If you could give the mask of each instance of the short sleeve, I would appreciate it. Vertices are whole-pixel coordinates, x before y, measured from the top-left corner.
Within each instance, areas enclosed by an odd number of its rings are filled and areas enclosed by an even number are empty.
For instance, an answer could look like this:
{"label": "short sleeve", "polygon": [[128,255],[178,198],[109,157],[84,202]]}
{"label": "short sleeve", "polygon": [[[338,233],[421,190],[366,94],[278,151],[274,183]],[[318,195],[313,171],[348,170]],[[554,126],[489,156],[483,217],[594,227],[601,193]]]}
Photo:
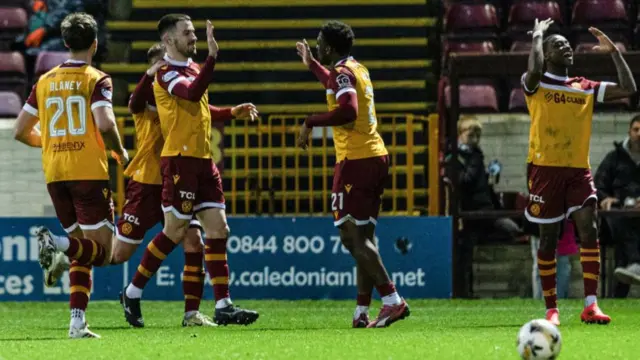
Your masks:
{"label": "short sleeve", "polygon": [[111,78],[109,76],[105,76],[97,82],[94,88],[91,98],[91,109],[92,111],[100,107],[112,107],[112,98],[113,90]]}
{"label": "short sleeve", "polygon": [[23,107],[23,110],[32,115],[32,116],[39,117],[38,109],[37,96],[37,83],[33,85],[33,86],[29,96],[26,102]]}
{"label": "short sleeve", "polygon": [[526,74],[526,71],[521,77],[521,84],[523,91],[525,94],[526,95],[533,95],[537,90],[539,86],[540,85],[536,85],[533,89],[528,89],[525,81],[527,72]]}
{"label": "short sleeve", "polygon": [[348,69],[344,67],[341,67],[330,72],[330,77],[328,83],[327,89],[334,92],[337,100],[340,96],[346,93],[351,92],[356,93],[355,87],[356,83],[356,79],[352,72]]}
{"label": "short sleeve", "polygon": [[161,87],[166,90],[169,94],[173,95],[172,91],[176,84],[182,81],[188,80],[178,71],[174,68],[168,66],[163,68],[158,71],[156,76],[156,80]]}
{"label": "short sleeve", "polygon": [[606,89],[609,86],[614,86],[617,84],[615,83],[602,81],[604,82],[592,82],[596,84],[594,84],[594,93],[596,97],[596,102],[599,103],[603,103],[604,101]]}

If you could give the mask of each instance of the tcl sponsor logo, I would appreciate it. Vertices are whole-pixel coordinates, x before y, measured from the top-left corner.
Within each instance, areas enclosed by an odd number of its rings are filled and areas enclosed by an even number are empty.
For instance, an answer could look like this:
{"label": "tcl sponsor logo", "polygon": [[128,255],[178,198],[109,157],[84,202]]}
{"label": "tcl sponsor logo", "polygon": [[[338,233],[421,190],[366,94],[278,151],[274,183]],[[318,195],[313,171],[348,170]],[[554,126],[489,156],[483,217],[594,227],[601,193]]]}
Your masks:
{"label": "tcl sponsor logo", "polygon": [[529,195],[530,201],[542,204],[546,203],[545,202],[542,197],[542,196],[531,194]]}
{"label": "tcl sponsor logo", "polygon": [[181,199],[194,200],[195,200],[195,193],[186,191],[180,191],[180,195]]}

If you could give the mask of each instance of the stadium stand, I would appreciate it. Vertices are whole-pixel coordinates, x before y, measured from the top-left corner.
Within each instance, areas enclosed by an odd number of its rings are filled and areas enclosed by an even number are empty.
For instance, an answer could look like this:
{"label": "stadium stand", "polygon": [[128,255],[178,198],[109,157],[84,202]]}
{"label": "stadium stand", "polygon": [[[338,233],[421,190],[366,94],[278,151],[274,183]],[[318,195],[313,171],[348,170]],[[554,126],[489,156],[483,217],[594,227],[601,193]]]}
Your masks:
{"label": "stadium stand", "polygon": [[[520,52],[528,52],[531,46],[528,31],[532,28],[534,20],[550,18],[555,19],[550,33],[558,33],[567,37],[574,47],[575,53],[590,52],[596,41],[588,31],[588,26],[595,26],[606,32],[623,51],[635,48],[638,31],[637,17],[638,9],[636,1],[612,0],[570,0],[548,1],[544,0],[500,1],[447,1],[441,10],[443,21],[441,37],[442,73],[446,83],[447,59],[451,53],[472,51],[490,53],[503,51]],[[481,81],[483,88],[477,88],[478,79],[466,79],[461,82],[461,107],[463,112],[526,112],[518,78],[501,78]],[[613,105],[596,105],[602,110],[628,108],[629,101],[622,101]],[[442,86],[439,96],[447,96],[446,104],[449,104],[448,93]],[[494,45],[490,48],[483,44],[488,41]]]}
{"label": "stadium stand", "polygon": [[229,190],[230,214],[276,213],[330,213],[327,208],[334,160],[331,140],[317,136],[313,146],[328,145],[328,152],[316,147],[308,157],[295,148],[295,134],[304,114],[326,111],[325,96],[315,78],[300,62],[295,52],[295,42],[305,37],[313,46],[320,25],[328,18],[337,17],[353,26],[356,36],[356,51],[354,56],[370,69],[376,92],[376,108],[381,121],[381,133],[394,153],[394,175],[385,199],[385,208],[397,213],[415,213],[427,211],[426,169],[428,121],[412,113],[424,114],[434,101],[433,76],[429,77],[432,61],[428,53],[429,34],[436,23],[436,17],[429,17],[425,0],[382,0],[302,1],[294,2],[271,0],[239,1],[190,1],[186,4],[164,0],[135,0],[130,15],[124,19],[108,22],[111,54],[101,68],[113,76],[115,113],[122,117],[127,146],[134,147],[132,126],[125,105],[139,78],[146,68],[146,50],[158,40],[155,23],[162,15],[173,12],[186,13],[193,18],[199,40],[197,61],[202,61],[206,53],[204,19],[212,19],[221,50],[215,81],[210,87],[212,103],[224,106],[250,101],[257,105],[263,116],[259,124],[234,123],[225,127],[223,137],[225,165],[224,187]]}

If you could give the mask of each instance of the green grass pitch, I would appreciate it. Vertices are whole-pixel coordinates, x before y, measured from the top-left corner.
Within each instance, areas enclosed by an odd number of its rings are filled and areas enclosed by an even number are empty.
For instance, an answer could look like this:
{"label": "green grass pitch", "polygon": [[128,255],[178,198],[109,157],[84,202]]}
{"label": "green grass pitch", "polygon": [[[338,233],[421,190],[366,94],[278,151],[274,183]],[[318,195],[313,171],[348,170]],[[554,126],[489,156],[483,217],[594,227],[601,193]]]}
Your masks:
{"label": "green grass pitch", "polygon": [[[213,328],[184,328],[180,326],[183,306],[182,302],[143,302],[146,327],[142,329],[129,328],[124,320],[120,305],[115,302],[95,302],[90,304],[87,318],[92,330],[102,335],[102,339],[70,340],[66,338],[69,319],[67,305],[63,303],[0,303],[0,358],[4,360],[25,359],[67,360],[71,358],[100,359],[190,359],[328,359],[465,359],[519,359],[515,347],[517,330],[530,319],[543,317],[544,307],[541,301],[512,299],[508,300],[409,300],[412,313],[410,317],[386,329],[350,329],[354,301],[238,301],[239,305],[259,310],[262,316],[254,325],[246,327],[232,326]],[[607,300],[600,301],[601,308],[614,318],[609,326],[581,324],[579,318],[582,300],[560,300],[563,346],[560,358],[564,360],[640,359],[640,311],[640,300]],[[202,303],[201,309],[211,315],[212,301]]]}

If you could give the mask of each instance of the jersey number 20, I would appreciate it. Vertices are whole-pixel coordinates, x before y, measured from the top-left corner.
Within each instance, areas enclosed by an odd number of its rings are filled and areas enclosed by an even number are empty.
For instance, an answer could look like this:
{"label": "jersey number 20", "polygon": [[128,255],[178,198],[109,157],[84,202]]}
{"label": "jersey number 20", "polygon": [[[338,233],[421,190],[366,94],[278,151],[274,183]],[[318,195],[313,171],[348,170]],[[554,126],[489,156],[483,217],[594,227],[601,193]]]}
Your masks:
{"label": "jersey number 20", "polygon": [[[46,108],[48,109],[52,106],[56,106],[55,112],[52,117],[49,124],[49,131],[50,137],[62,137],[67,135],[67,130],[70,135],[82,135],[86,133],[86,101],[84,97],[75,95],[67,97],[66,101],[61,97],[50,97],[46,99]],[[68,121],[68,130],[63,127],[57,129],[57,124],[58,122],[65,112],[66,109],[66,117]],[[73,113],[73,107],[75,104],[78,108],[79,125],[77,128]]]}

